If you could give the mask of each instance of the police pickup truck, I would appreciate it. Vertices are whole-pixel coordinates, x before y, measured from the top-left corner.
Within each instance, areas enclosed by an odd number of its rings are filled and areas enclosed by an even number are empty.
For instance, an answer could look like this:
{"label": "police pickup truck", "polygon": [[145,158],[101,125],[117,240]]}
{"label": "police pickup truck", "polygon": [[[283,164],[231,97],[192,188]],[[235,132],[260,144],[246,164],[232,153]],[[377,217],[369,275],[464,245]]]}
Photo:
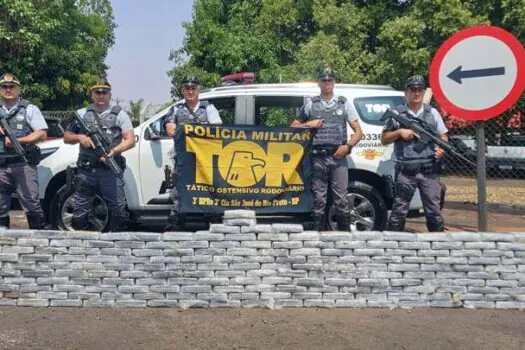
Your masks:
{"label": "police pickup truck", "polygon": [[[394,166],[392,158],[393,146],[383,146],[380,139],[383,126],[379,119],[387,109],[404,102],[404,94],[388,86],[337,84],[335,94],[345,96],[350,102],[354,111],[359,117],[364,137],[348,156],[349,188],[348,201],[351,213],[351,229],[356,230],[382,230],[386,226],[388,211],[392,207]],[[135,147],[125,153],[127,168],[124,175],[127,206],[133,223],[166,222],[171,202],[165,180],[166,167],[172,167],[170,151],[174,142],[167,134],[161,119],[169,112],[167,108],[135,128],[137,142]],[[276,126],[274,115],[288,115],[290,120],[294,119],[306,99],[319,93],[319,89],[316,83],[295,83],[291,84],[264,84],[242,85],[212,88],[201,92],[200,99],[209,101],[218,109],[225,125],[234,124]],[[78,145],[67,145],[60,139],[40,144],[45,157],[39,166],[40,197],[49,223],[63,230],[70,230],[73,207],[72,192],[68,189],[66,171],[68,166],[75,166],[78,153]],[[101,230],[108,225],[108,206],[101,197],[96,197],[91,222],[96,229]],[[328,211],[328,229],[335,229],[334,210],[330,204]],[[411,209],[421,209],[420,197],[417,193],[411,204]]]}

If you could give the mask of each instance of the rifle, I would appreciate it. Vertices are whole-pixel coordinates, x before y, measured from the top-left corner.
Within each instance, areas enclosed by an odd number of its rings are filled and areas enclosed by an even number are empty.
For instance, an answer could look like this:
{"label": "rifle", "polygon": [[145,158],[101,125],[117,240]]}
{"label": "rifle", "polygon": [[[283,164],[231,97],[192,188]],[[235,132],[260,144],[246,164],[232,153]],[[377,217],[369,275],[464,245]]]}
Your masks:
{"label": "rifle", "polygon": [[24,148],[20,143],[11,129],[7,120],[8,116],[6,112],[0,107],[0,125],[3,131],[5,136],[9,138],[12,144],[13,148],[17,155],[21,157],[25,163],[29,163],[26,156],[26,152]]}
{"label": "rifle", "polygon": [[87,126],[85,122],[78,113],[74,113],[75,118],[79,124],[85,131],[87,136],[91,139],[95,146],[95,152],[99,157],[103,157],[107,165],[115,176],[118,178],[123,178],[123,170],[113,157],[109,156],[109,147],[106,140],[103,135],[103,134],[98,125],[93,125],[92,130]]}
{"label": "rifle", "polygon": [[433,143],[437,145],[447,152],[459,158],[472,166],[476,167],[476,163],[467,158],[460,153],[452,146],[445,141],[442,140],[438,134],[430,129],[424,121],[412,118],[406,115],[406,113],[400,113],[394,109],[388,109],[380,120],[385,121],[390,118],[395,120],[404,128],[410,129],[418,135],[417,143],[414,149],[418,152],[421,152],[426,145],[430,143]]}

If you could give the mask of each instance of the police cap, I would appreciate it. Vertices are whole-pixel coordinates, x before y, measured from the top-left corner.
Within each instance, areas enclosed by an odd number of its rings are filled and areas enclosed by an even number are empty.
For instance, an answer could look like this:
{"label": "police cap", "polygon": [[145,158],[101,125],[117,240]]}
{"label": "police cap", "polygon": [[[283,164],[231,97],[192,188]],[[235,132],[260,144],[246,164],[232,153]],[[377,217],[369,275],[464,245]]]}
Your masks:
{"label": "police cap", "polygon": [[15,84],[21,86],[21,84],[19,80],[14,75],[9,73],[4,73],[0,78],[0,84]]}
{"label": "police cap", "polygon": [[408,78],[405,83],[405,90],[407,90],[411,88],[420,88],[425,89],[426,87],[426,83],[424,77],[420,75],[413,75]]}
{"label": "police cap", "polygon": [[200,85],[200,82],[196,76],[190,75],[191,76],[187,76],[181,81],[181,85],[183,88],[188,87],[195,87]]}
{"label": "police cap", "polygon": [[317,76],[317,80],[319,81],[328,80],[335,80],[335,73],[329,68],[323,68],[322,70],[318,72]]}
{"label": "police cap", "polygon": [[107,79],[105,78],[98,78],[96,82],[91,88],[90,91],[109,91],[111,90],[111,86]]}

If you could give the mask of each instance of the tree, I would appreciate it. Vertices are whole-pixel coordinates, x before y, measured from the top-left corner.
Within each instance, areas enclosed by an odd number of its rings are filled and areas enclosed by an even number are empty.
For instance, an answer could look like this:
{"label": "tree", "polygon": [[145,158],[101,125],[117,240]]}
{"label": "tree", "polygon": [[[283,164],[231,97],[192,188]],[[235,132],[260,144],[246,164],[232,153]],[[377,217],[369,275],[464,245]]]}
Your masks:
{"label": "tree", "polygon": [[9,71],[18,76],[24,86],[23,95],[45,109],[65,109],[78,106],[87,101],[89,87],[95,80],[97,76],[105,75],[108,67],[104,63],[108,50],[114,43],[114,31],[115,25],[110,0],[0,0],[0,71]]}
{"label": "tree", "polygon": [[141,121],[141,115],[145,106],[144,105],[144,98],[143,100],[142,98],[136,101],[129,100],[129,107],[128,111],[127,111],[133,121],[137,121],[135,122]]}
{"label": "tree", "polygon": [[490,24],[500,26],[512,32],[523,42],[525,38],[525,2],[521,0],[421,0],[415,1],[364,0],[195,0],[192,22],[185,23],[186,34],[183,47],[173,51],[170,57],[175,67],[168,73],[173,79],[173,95],[177,96],[178,88],[177,83],[184,74],[191,73],[197,75],[206,86],[215,86],[219,81],[221,76],[232,72],[255,71],[259,82],[288,82],[314,78],[316,72],[322,65],[329,65],[335,70],[341,81],[352,83],[382,83],[401,88],[406,76],[417,73],[427,75],[432,57],[440,45],[454,33],[469,26]]}

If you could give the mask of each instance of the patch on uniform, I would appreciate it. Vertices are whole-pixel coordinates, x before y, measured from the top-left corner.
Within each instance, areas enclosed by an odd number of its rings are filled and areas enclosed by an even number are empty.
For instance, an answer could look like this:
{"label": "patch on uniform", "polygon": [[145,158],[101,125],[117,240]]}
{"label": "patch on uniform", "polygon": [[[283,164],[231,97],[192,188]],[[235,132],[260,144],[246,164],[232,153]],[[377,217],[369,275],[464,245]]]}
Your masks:
{"label": "patch on uniform", "polygon": [[378,157],[382,156],[384,153],[385,152],[375,149],[365,149],[356,153],[358,156],[363,157],[368,160],[373,160]]}
{"label": "patch on uniform", "polygon": [[338,108],[336,111],[336,114],[339,116],[343,115],[344,112],[342,108]]}
{"label": "patch on uniform", "polygon": [[20,122],[24,120],[25,119],[24,115],[20,114],[18,114],[15,118],[16,121]]}

